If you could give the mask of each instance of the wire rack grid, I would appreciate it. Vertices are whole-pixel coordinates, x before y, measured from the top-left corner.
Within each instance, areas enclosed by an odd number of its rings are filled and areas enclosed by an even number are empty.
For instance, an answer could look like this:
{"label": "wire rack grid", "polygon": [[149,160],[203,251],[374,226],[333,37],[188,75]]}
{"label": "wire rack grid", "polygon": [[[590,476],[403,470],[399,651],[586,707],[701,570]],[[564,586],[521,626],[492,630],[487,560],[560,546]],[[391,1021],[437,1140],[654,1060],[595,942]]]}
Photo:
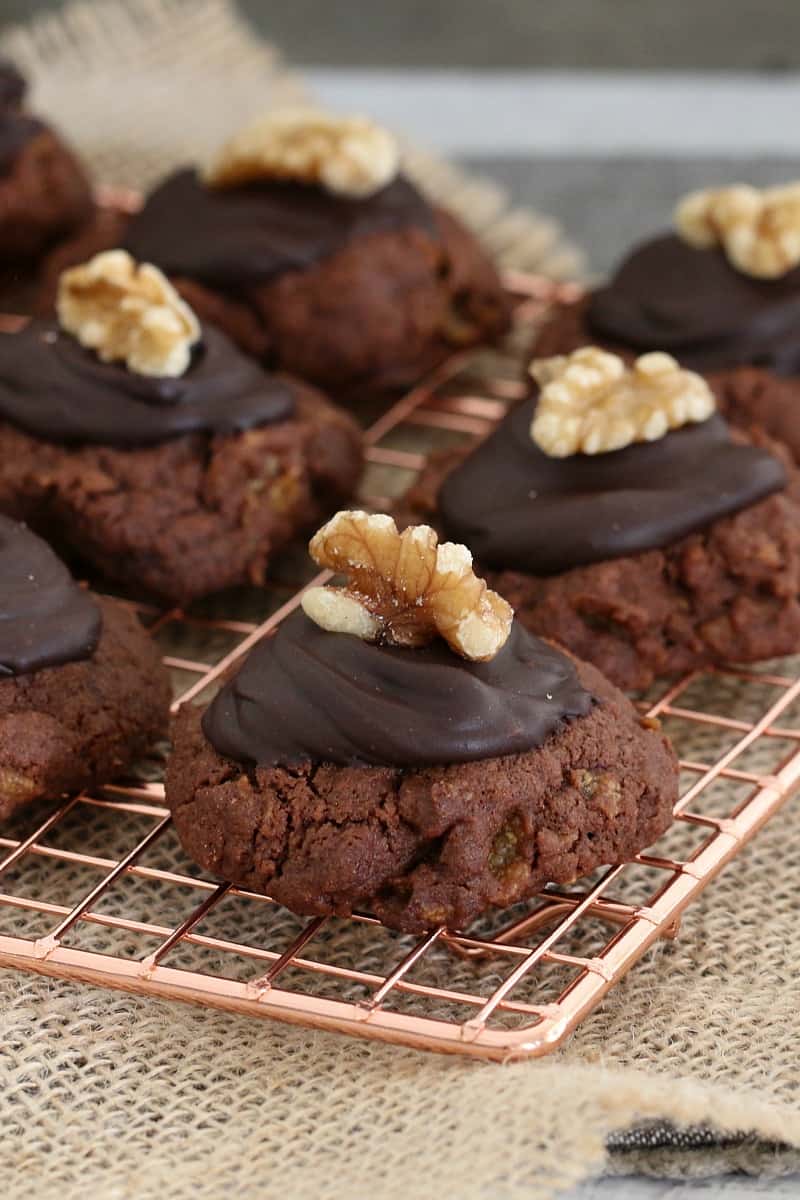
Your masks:
{"label": "wire rack grid", "polygon": [[[418,940],[385,929],[366,913],[349,919],[294,917],[267,898],[207,877],[184,858],[172,831],[156,763],[138,779],[21,815],[0,837],[0,965],[372,1038],[420,1048],[500,1060],[539,1056],[558,1046],[657,939],[675,937],[683,911],[788,797],[800,778],[800,679],[791,663],[776,668],[693,673],[641,701],[642,712],[665,723],[681,757],[682,787],[673,825],[656,846],[629,863],[601,870],[574,888],[547,888],[530,902],[488,917],[467,933],[437,928]],[[577,288],[511,273],[506,282],[518,300],[514,333],[504,352],[465,352],[450,359],[376,420],[366,433],[368,464],[363,502],[381,509],[394,502],[437,447],[484,437],[522,393],[519,350],[552,301],[576,296]],[[212,599],[185,612],[133,605],[163,649],[177,686],[175,704],[208,699],[224,674],[296,607],[303,589],[326,576],[311,577],[301,552],[287,557],[270,587]]]}

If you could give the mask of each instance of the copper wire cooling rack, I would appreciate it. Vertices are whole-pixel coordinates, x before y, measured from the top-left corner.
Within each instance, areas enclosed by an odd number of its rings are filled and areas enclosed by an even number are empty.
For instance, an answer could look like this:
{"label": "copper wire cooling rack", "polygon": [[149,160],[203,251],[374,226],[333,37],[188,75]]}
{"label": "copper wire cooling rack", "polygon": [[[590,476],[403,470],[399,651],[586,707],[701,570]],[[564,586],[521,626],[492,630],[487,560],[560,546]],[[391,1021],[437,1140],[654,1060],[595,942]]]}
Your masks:
{"label": "copper wire cooling rack", "polygon": [[[370,917],[297,919],[268,899],[204,876],[183,857],[175,839],[160,782],[139,780],[68,800],[53,811],[30,812],[0,838],[0,965],[108,986],[417,1047],[500,1060],[541,1055],[558,1046],[657,939],[675,937],[682,912],[784,801],[800,777],[800,680],[790,668],[695,673],[646,698],[642,711],[663,721],[682,758],[682,792],[672,828],[657,845],[628,864],[605,869],[569,888],[551,888],[505,914],[494,914],[465,934],[438,928],[418,940],[386,930]],[[486,435],[523,391],[513,337],[508,352],[457,354],[377,420],[367,432],[369,462],[363,502],[383,508],[402,492],[434,448]],[[267,589],[244,592],[182,612],[136,606],[175,675],[177,704],[210,696],[221,675],[294,609],[310,577],[300,553]],[[576,290],[513,274],[507,283],[519,298],[516,335],[518,348],[549,303]]]}

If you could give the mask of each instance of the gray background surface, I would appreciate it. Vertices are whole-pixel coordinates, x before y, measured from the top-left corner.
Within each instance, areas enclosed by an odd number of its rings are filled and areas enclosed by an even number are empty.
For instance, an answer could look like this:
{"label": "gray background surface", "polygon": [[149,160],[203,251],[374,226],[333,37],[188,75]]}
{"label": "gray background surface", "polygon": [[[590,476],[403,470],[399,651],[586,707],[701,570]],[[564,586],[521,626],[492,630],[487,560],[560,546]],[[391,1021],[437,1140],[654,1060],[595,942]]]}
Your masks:
{"label": "gray background surface", "polygon": [[592,159],[563,157],[554,158],[521,156],[468,160],[468,164],[506,186],[515,201],[557,216],[569,235],[586,250],[591,274],[606,274],[634,242],[668,226],[676,198],[695,188],[742,179],[757,185],[800,177],[800,152],[795,160],[765,158],[713,159],[647,158],[629,157]]}
{"label": "gray background surface", "polygon": [[[241,9],[261,31],[279,43],[292,60],[315,64],[508,67],[684,67],[782,69],[800,67],[800,5],[794,0],[526,0],[285,0],[238,0]],[[0,23],[18,20],[59,6],[59,0],[1,0]]]}

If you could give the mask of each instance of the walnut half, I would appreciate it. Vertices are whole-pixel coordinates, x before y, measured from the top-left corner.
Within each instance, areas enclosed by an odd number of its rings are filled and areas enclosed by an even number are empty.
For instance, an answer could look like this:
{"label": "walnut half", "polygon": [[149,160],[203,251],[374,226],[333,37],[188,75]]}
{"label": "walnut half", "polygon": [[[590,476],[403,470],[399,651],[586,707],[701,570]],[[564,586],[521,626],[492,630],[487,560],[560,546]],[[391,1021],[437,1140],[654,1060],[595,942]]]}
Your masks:
{"label": "walnut half", "polygon": [[621,357],[588,345],[565,356],[534,360],[529,370],[541,389],[531,428],[531,436],[540,449],[552,457],[565,457],[578,453],[592,455],[621,449],[636,442],[655,441],[671,430],[708,419],[715,412],[715,399],[706,381],[698,374],[681,368],[674,358],[665,353],[654,352],[639,356],[629,368]]}
{"label": "walnut half", "polygon": [[745,274],[758,278],[778,278],[800,264],[800,182],[762,190],[742,184],[715,189],[707,189],[691,193],[678,204],[675,211],[675,225],[681,237],[690,244],[699,248],[721,246],[732,265]]}
{"label": "walnut half", "polygon": [[365,118],[356,116],[340,117],[312,109],[290,108],[275,110],[251,124],[228,141],[205,173],[205,182],[213,187],[226,188],[266,179],[289,180],[317,184],[334,193],[357,198],[371,195],[388,184],[398,174],[399,152],[396,141],[388,131]]}
{"label": "walnut half", "polygon": [[460,655],[475,662],[492,659],[508,639],[514,614],[510,606],[473,573],[472,556],[465,546],[452,543],[439,544],[435,530],[425,525],[412,526],[399,533],[393,519],[387,515],[345,510],[336,514],[312,539],[308,548],[316,564],[347,576],[345,587],[318,587],[307,590],[301,602],[306,615],[327,631],[349,633],[368,641],[384,640],[395,645],[414,647],[429,643],[438,634]]}
{"label": "walnut half", "polygon": [[102,361],[124,361],[131,371],[147,376],[174,377],[182,375],[189,366],[192,348],[200,336],[200,325],[193,311],[182,299],[162,272],[149,263],[138,264],[125,250],[115,249],[98,254],[88,261],[65,271],[60,276],[57,300],[57,314],[62,328],[74,336],[84,347],[94,350]]}

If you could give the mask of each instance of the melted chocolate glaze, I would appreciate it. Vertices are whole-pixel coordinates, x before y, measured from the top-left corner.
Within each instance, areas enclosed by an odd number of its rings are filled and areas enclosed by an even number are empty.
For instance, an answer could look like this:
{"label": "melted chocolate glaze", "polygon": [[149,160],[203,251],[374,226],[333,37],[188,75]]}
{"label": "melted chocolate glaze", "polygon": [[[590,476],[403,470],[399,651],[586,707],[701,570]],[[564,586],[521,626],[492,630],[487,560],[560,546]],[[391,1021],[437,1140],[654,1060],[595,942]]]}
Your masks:
{"label": "melted chocolate glaze", "polygon": [[307,761],[411,767],[463,762],[523,752],[541,745],[565,720],[587,714],[594,700],[580,685],[571,659],[528,633],[516,621],[504,648],[488,663],[473,663],[459,658],[442,641],[414,650],[369,644],[351,635],[324,632],[299,610],[282,623],[276,635],[257,645],[235,678],[226,684],[203,715],[203,730],[218,753],[240,762],[262,765],[289,765]]}
{"label": "melted chocolate glaze", "polygon": [[775,280],[756,279],[733,268],[720,248],[695,249],[675,235],[667,235],[635,247],[608,284],[593,293],[588,310],[588,322],[592,333],[641,351],[660,350],[670,352],[685,365],[701,372],[743,365],[763,366],[782,374],[800,374],[800,267]]}
{"label": "melted chocolate glaze", "polygon": [[259,283],[293,269],[304,269],[329,256],[360,236],[415,226],[435,236],[435,220],[431,208],[414,186],[401,176],[372,196],[356,199],[333,195],[320,187],[291,182],[265,181],[227,189],[205,187],[194,169],[184,169],[172,175],[150,194],[141,212],[130,222],[124,245],[137,259],[153,262],[171,275],[189,277],[223,289]]}
{"label": "melted chocolate glaze", "polygon": [[0,515],[0,677],[27,674],[40,669],[86,658],[92,655],[99,639],[102,621],[100,609],[93,597],[74,582],[67,569],[46,543],[35,535],[25,526]]}
{"label": "melted chocolate glaze", "polygon": [[21,152],[32,139],[45,129],[44,124],[38,119],[12,109],[0,112],[0,176],[8,175]]}
{"label": "melted chocolate glaze", "polygon": [[0,55],[0,108],[4,109],[17,108],[21,105],[27,91],[27,83],[24,77],[12,60]]}
{"label": "melted chocolate glaze", "polygon": [[32,320],[21,332],[0,335],[0,418],[38,438],[59,443],[90,443],[123,446],[149,445],[194,432],[231,433],[287,418],[295,408],[291,391],[281,380],[270,376],[254,361],[237,349],[222,332],[211,326],[204,327],[202,341],[187,372],[179,378],[158,378],[141,376],[116,363],[104,363],[51,321]]}
{"label": "melted chocolate glaze", "polygon": [[779,461],[757,447],[732,443],[726,423],[717,415],[702,423],[684,427],[659,440],[596,456],[578,455],[563,459],[547,457],[532,441],[529,430],[536,402],[533,398],[512,411],[497,431],[447,477],[439,494],[439,509],[446,536],[469,545],[479,563],[501,569],[516,569],[535,575],[556,574],[577,566],[666,546],[722,517],[749,506],[786,485],[786,475]]}

